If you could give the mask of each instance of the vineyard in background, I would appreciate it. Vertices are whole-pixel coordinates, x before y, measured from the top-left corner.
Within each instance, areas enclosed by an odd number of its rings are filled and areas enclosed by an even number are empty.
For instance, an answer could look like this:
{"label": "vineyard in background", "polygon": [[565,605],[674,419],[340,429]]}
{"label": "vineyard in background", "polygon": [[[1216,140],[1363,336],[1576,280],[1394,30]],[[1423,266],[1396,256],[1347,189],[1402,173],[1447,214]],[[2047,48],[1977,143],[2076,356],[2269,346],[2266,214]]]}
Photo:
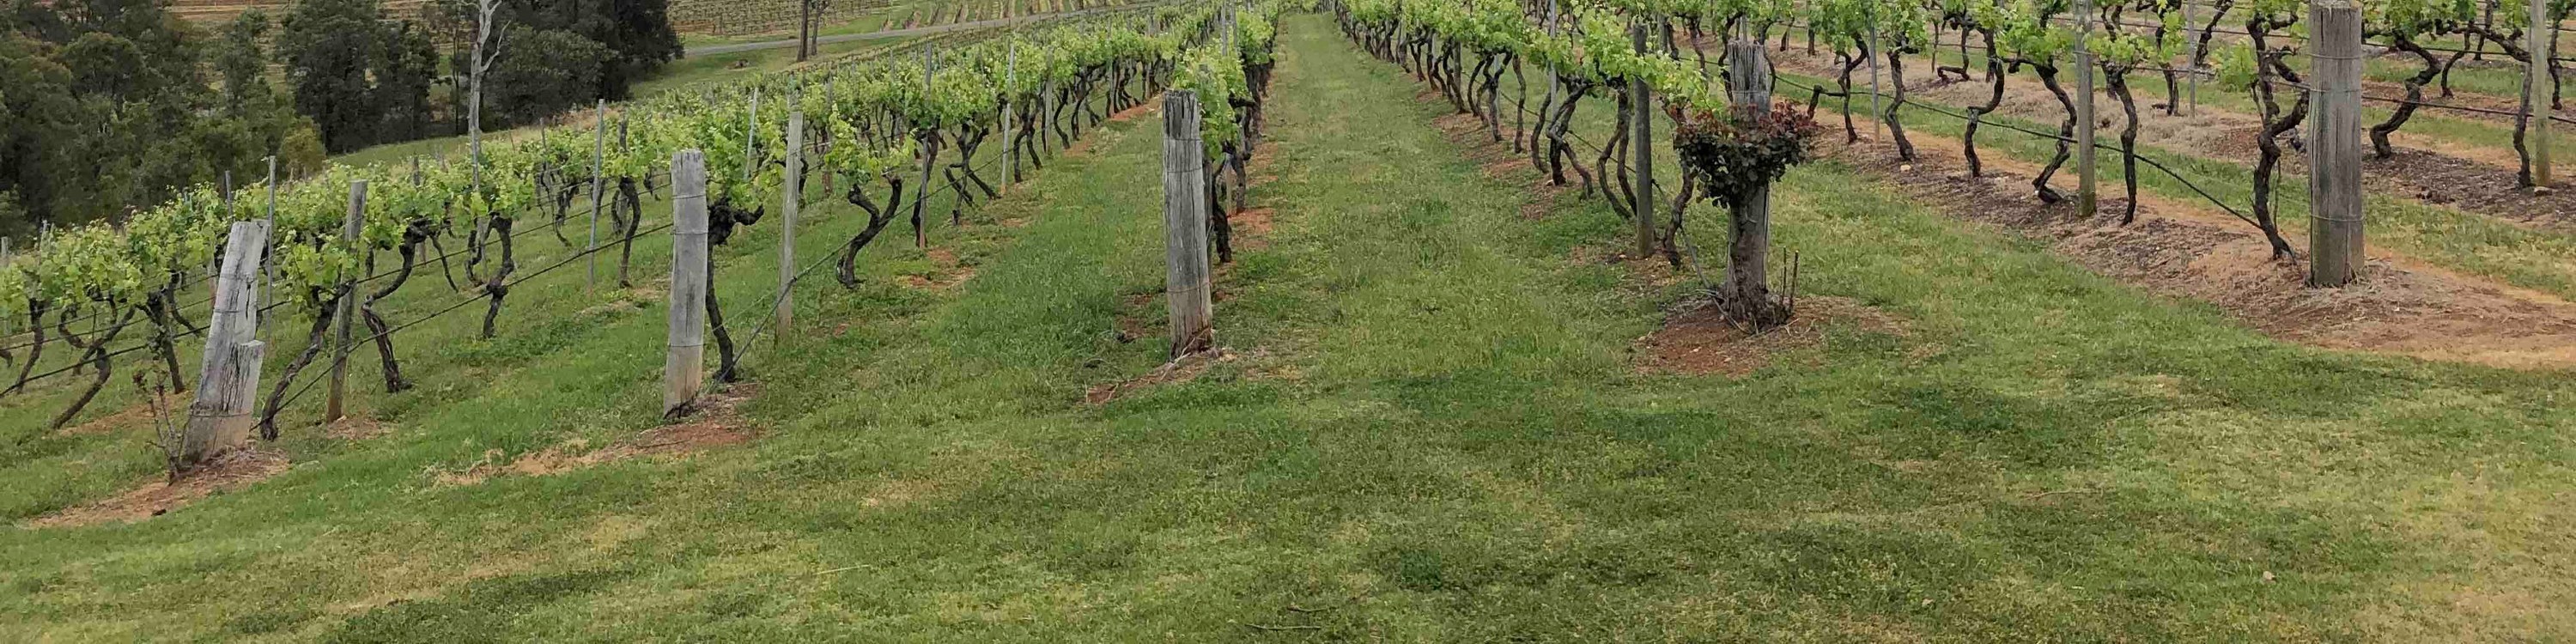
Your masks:
{"label": "vineyard in background", "polygon": [[[254,425],[262,438],[278,438],[284,413],[321,403],[327,421],[352,382],[389,395],[411,389],[422,365],[404,361],[426,343],[470,343],[559,326],[513,313],[532,302],[542,310],[607,289],[626,301],[673,247],[673,223],[657,222],[656,204],[700,202],[706,215],[703,242],[721,247],[755,229],[802,226],[846,236],[836,251],[784,272],[774,292],[731,304],[734,312],[786,310],[795,288],[826,267],[843,288],[858,288],[860,252],[901,221],[919,246],[943,211],[950,222],[1073,145],[1086,129],[1170,86],[1201,96],[1208,108],[1209,177],[1231,168],[1238,179],[1259,96],[1245,69],[1266,69],[1274,7],[1241,13],[1195,4],[1096,13],[1063,21],[948,34],[725,85],[673,92],[486,147],[483,156],[330,169],[271,189],[202,186],[115,226],[51,230],[37,247],[0,259],[1,354],[12,368],[0,404],[20,411],[51,406],[43,432],[77,425],[93,407],[122,408],[194,394],[187,420],[168,423],[157,442],[180,471],[238,447]],[[760,316],[737,341],[707,276],[717,255],[702,253],[691,301],[713,333],[717,381],[740,380],[745,360],[785,316]],[[849,204],[861,217],[797,222],[793,212],[828,202]],[[65,487],[7,499],[14,515],[61,503]],[[696,149],[702,179],[676,184],[675,154]],[[202,365],[183,342],[228,358]],[[235,357],[248,357],[242,379],[221,375]],[[229,238],[248,258],[246,264],[221,257]],[[239,391],[190,391],[245,379]],[[1224,182],[1211,180],[1208,201],[1222,200]]]}

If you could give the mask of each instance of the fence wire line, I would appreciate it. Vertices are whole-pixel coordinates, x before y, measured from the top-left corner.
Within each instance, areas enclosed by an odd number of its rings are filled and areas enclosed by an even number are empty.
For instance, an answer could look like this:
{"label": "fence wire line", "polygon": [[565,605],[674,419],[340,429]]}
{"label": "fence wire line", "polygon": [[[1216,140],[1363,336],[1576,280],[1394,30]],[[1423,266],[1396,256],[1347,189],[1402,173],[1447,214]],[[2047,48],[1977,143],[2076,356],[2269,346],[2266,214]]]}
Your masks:
{"label": "fence wire line", "polygon": [[[462,299],[429,314],[397,325],[391,325],[385,331],[360,338],[353,338],[345,345],[349,350],[344,354],[336,351],[327,365],[332,368],[316,372],[307,366],[308,378],[303,386],[284,398],[276,406],[281,410],[291,405],[314,386],[326,378],[329,373],[344,366],[348,358],[357,356],[360,347],[489,299],[489,291]],[[551,264],[515,278],[504,285],[505,289],[515,287],[596,253],[609,249],[613,245],[603,245],[567,256]],[[637,233],[633,236],[638,239],[658,234],[673,227],[674,223],[666,223]]]}
{"label": "fence wire line", "polygon": [[[2498,116],[2517,117],[2523,116],[2523,112],[2417,100],[2410,100],[2399,97],[2374,96],[2365,94],[2363,99],[2387,103]],[[2217,73],[2205,68],[2199,69],[2141,65],[2131,67],[2130,71],[2165,72],[2194,75],[2214,79]],[[1941,51],[1958,51],[1955,45],[1935,45],[1920,51],[1933,61],[1936,72],[1957,68],[1941,67],[1937,55]],[[2554,123],[2576,124],[2576,118],[2559,114],[2560,109],[2550,108],[2535,111],[2531,116],[2536,117],[2545,116]],[[1992,49],[1980,44],[1973,44],[1968,48],[1988,58],[2003,58],[2009,63],[2027,63],[2022,59],[2001,56]],[[2576,63],[2576,58],[2559,59]],[[1790,26],[1797,26],[1796,22],[1786,22]],[[2283,83],[2294,86],[2298,84]]]}
{"label": "fence wire line", "polygon": [[[2139,153],[2132,158],[2161,172],[2228,213],[2249,224],[2262,226],[2255,220],[2155,159]],[[2010,123],[1977,118],[1978,123],[2068,144],[2078,143],[2075,139],[2023,127]],[[1913,105],[1922,110],[1965,120],[1970,119],[1967,115],[1951,112],[1931,104],[1910,101],[1901,104]],[[1820,86],[1801,83],[1776,74],[1776,61],[1773,82],[1811,91],[1822,90]],[[1624,175],[1632,170],[1625,158],[1613,158],[1612,162]],[[1580,151],[1585,142],[1570,129],[1566,133],[1576,143],[1567,147]],[[1601,188],[1606,199],[1612,195],[1607,176],[1595,180],[1603,182]],[[2119,153],[2119,148],[2096,141],[2094,148]],[[1523,115],[1538,115],[1516,102],[1514,109]],[[1854,93],[1870,91],[1856,87],[1845,93]],[[1602,147],[1595,143],[1591,152],[1602,152]],[[1549,121],[1542,116],[1542,123]],[[1872,96],[1884,96],[1873,92]]]}

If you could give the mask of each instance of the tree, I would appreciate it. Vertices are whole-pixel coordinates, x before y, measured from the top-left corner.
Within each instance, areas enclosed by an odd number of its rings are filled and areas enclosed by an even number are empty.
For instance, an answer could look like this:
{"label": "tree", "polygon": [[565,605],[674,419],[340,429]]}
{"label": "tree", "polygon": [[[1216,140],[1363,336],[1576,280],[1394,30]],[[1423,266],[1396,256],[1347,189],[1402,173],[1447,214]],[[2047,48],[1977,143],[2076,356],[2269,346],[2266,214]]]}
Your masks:
{"label": "tree", "polygon": [[297,110],[315,121],[327,149],[334,152],[350,151],[375,143],[378,119],[383,112],[371,75],[377,54],[384,49],[379,43],[386,30],[380,25],[381,11],[377,0],[303,0],[285,17],[278,41],[278,55],[287,68]]}
{"label": "tree", "polygon": [[588,105],[601,96],[595,91],[605,67],[603,63],[614,55],[605,45],[564,30],[540,30],[513,24],[502,39],[512,44],[485,70],[481,91],[488,105],[482,121],[503,128],[532,123],[572,108]]}
{"label": "tree", "polygon": [[384,110],[377,139],[381,142],[421,139],[430,135],[429,125],[434,121],[429,96],[430,89],[438,80],[438,59],[435,47],[424,28],[413,22],[406,21],[392,27],[379,44],[382,48],[375,57],[373,75],[375,79],[374,102]]}
{"label": "tree", "polygon": [[223,28],[210,62],[222,84],[224,104],[228,112],[242,114],[248,106],[270,102],[274,93],[266,75],[268,58],[261,45],[272,25],[265,12],[255,8],[243,12]]}

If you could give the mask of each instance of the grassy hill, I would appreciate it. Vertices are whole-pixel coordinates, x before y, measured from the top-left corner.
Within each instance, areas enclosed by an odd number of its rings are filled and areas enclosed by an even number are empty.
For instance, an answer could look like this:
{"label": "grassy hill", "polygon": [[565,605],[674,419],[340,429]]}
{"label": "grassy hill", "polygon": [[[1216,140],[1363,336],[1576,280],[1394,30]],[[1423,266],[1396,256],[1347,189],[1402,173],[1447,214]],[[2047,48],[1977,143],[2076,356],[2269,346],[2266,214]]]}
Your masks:
{"label": "grassy hill", "polygon": [[[1528,171],[1490,160],[1433,124],[1445,109],[1392,66],[1364,58],[1317,16],[1286,21],[1269,143],[1242,256],[1219,273],[1218,357],[1162,371],[1159,143],[1152,113],[1106,126],[1064,160],[915,251],[892,239],[869,251],[862,288],[802,291],[798,327],[752,357],[755,386],[730,390],[717,410],[672,429],[654,417],[663,320],[653,286],[582,294],[577,269],[523,289],[501,340],[471,341],[462,321],[407,336],[421,390],[359,399],[363,430],[295,427],[277,447],[293,465],[274,477],[134,524],[0,530],[0,640],[484,641],[1793,640],[2400,640],[2546,637],[2571,632],[2570,476],[2566,377],[2309,349],[2268,339],[2209,306],[2146,295],[2050,256],[2043,246],[1910,205],[1866,175],[1826,162],[1793,172],[1775,196],[1780,244],[1803,252],[1810,303],[1800,334],[1717,373],[1675,373],[1663,308],[1690,290],[1680,275],[1610,258],[1627,227],[1597,203],[1531,190]],[[74,437],[39,436],[3,408],[5,508],[20,520],[133,486],[152,469],[138,428]],[[721,298],[745,327],[776,276],[774,226],[757,226],[720,253]],[[800,257],[817,257],[858,223],[837,207],[799,234]],[[656,447],[673,435],[723,435],[684,450]],[[1723,230],[1697,223],[1697,247],[1721,248]],[[668,242],[637,248],[649,268]]]}

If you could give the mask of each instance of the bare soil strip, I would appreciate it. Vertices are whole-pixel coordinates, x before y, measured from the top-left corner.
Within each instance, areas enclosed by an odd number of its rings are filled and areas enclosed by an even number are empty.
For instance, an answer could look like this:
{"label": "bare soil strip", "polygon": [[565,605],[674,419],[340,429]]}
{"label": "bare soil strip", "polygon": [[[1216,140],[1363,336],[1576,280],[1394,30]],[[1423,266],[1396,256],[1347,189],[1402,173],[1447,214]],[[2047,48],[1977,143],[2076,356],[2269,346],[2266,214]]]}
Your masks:
{"label": "bare soil strip", "polygon": [[1913,199],[1958,218],[1991,224],[2050,242],[2053,251],[2095,271],[2165,294],[2211,302],[2270,336],[2327,348],[2376,352],[2512,368],[2562,368],[2576,365],[2576,305],[2546,294],[2497,285],[2374,249],[2361,284],[2341,289],[2306,289],[2303,265],[2272,260],[2258,232],[2222,211],[2142,195],[2138,222],[2119,226],[2120,200],[2106,199],[2094,219],[2074,219],[2071,205],[2043,205],[2027,188],[2037,166],[2006,157],[1989,161],[1985,178],[1967,178],[1955,138],[1916,136],[1919,162],[1901,164],[1887,147],[1835,147],[1831,154],[1858,169],[1876,174]]}
{"label": "bare soil strip", "polygon": [[[2418,136],[2402,130],[2391,136],[2397,153],[2392,159],[2366,159],[2365,178],[2375,192],[2437,204],[2531,228],[2576,228],[2576,191],[2544,191],[2538,195],[2515,184],[2519,161],[2509,149],[2462,145],[2437,137]],[[2254,116],[2203,105],[2195,115],[2168,116],[2150,107],[2149,85],[2140,85],[2140,147],[2248,164],[2256,162],[2260,120]],[[2010,78],[1997,114],[2052,126],[2065,116],[2055,97],[2033,78]],[[1939,83],[1926,78],[1910,78],[1907,89],[1909,99],[1950,106],[1982,105],[1992,88],[1981,81]],[[1832,78],[1838,73],[1832,59],[1793,50],[1778,57],[1780,68],[1815,78]],[[2105,144],[2115,144],[2122,121],[2116,102],[2105,93],[2097,103],[2098,135]],[[2285,177],[2306,172],[2304,153],[2290,148],[2279,169]],[[1784,86],[1781,98],[1805,102],[1809,97]],[[1990,127],[1986,136],[2024,137],[2029,135]],[[1855,124],[1866,133],[1870,127],[1863,115],[1855,115]],[[1820,109],[1818,119],[1837,124],[1839,118]],[[2294,135],[2285,135],[2285,148],[2296,145]],[[1855,97],[1855,108],[1866,103],[1866,97]],[[1866,83],[1856,79],[1855,87],[1865,89]],[[1838,124],[1828,135],[1839,137]]]}

